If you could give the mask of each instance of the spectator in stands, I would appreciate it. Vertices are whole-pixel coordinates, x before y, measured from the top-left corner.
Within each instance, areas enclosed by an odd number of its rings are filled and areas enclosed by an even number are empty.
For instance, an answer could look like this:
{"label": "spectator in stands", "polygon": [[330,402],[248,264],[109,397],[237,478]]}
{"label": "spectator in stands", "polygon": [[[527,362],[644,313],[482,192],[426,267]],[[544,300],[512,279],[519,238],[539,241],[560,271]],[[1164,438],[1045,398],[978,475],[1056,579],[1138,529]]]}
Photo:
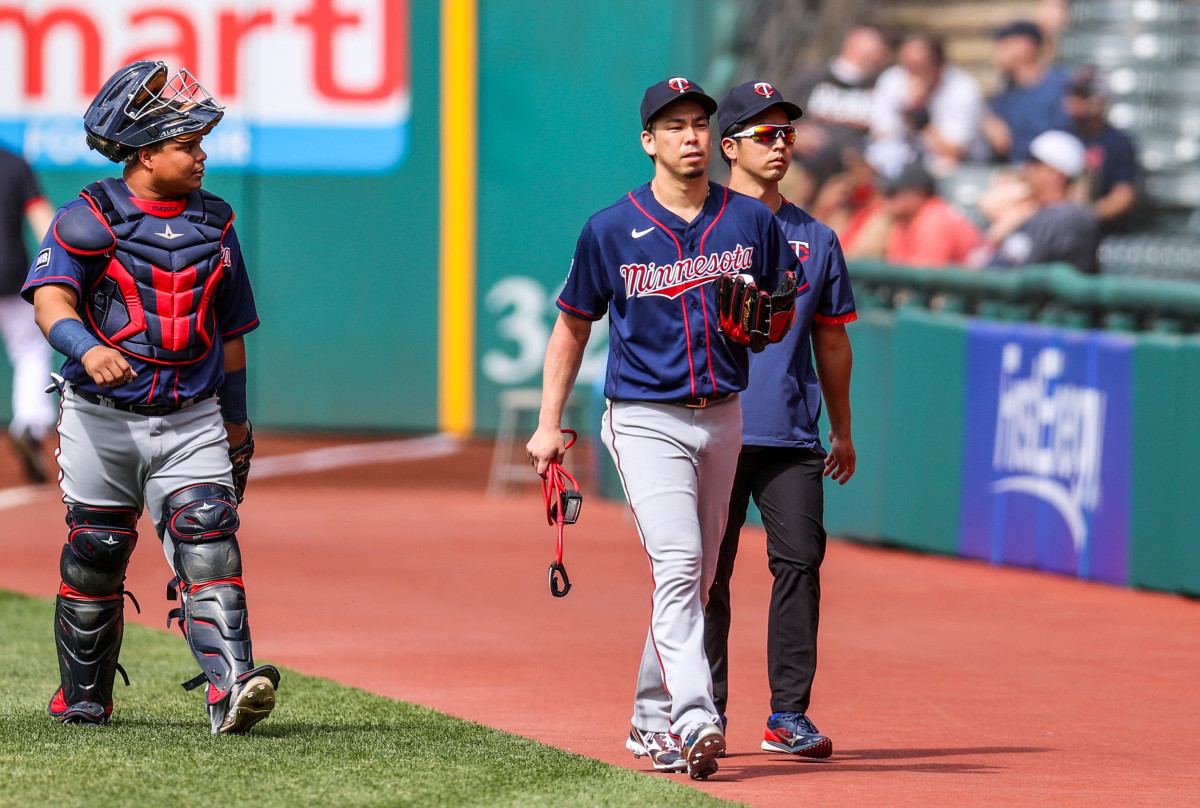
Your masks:
{"label": "spectator in stands", "polygon": [[1016,228],[999,242],[990,265],[996,268],[1008,268],[1055,262],[1067,262],[1083,272],[1093,274],[1098,271],[1096,257],[1099,234],[1098,221],[1090,209],[1070,200],[1070,184],[1083,173],[1085,165],[1085,148],[1079,139],[1065,131],[1053,130],[1038,135],[1030,144],[1028,160],[1023,170],[1031,202],[1024,221],[1011,223]]}
{"label": "spectator in stands", "polygon": [[801,76],[788,96],[795,99],[804,111],[804,118],[798,122],[793,164],[784,193],[802,207],[811,202],[820,186],[831,176],[842,173],[860,163],[870,123],[871,100],[877,76],[891,61],[891,49],[880,30],[863,24],[850,30],[843,41],[839,54],[823,67]]}
{"label": "spectator in stands", "polygon": [[1071,126],[1062,102],[1071,76],[1060,68],[1046,65],[1042,58],[1043,35],[1039,27],[1030,21],[1015,21],[995,32],[994,61],[1004,86],[990,100],[990,113],[985,116],[983,123],[984,133],[995,157],[1019,164],[1026,160],[1030,144],[1037,135],[1050,130],[1068,130]]}
{"label": "spectator in stands", "polygon": [[1128,135],[1110,125],[1108,119],[1109,96],[1106,84],[1094,67],[1086,66],[1075,70],[1065,100],[1066,109],[1074,124],[1073,131],[1086,146],[1085,172],[1081,182],[1081,199],[1091,205],[1104,233],[1127,232],[1133,228],[1132,213],[1138,198],[1138,167],[1133,143]]}
{"label": "spectator in stands", "polygon": [[851,260],[882,258],[885,251],[890,219],[887,215],[885,199],[881,191],[881,176],[868,160],[862,159],[843,172],[831,177],[824,183],[809,209],[809,213],[823,222],[833,229],[838,236],[845,256]]}
{"label": "spectator in stands", "polygon": [[984,105],[983,93],[974,77],[959,67],[946,64],[944,42],[939,37],[925,33],[912,33],[904,38],[897,52],[897,64],[884,71],[876,84],[871,110],[871,141],[868,147],[883,165],[885,175],[895,176],[907,162],[920,157],[937,176],[949,174],[964,159],[986,159],[987,148],[980,131]]}
{"label": "spectator in stands", "polygon": [[929,268],[939,268],[951,265],[976,267],[983,260],[986,248],[980,229],[963,213],[938,196],[935,179],[920,160],[907,164],[897,177],[887,182],[884,187],[891,224],[884,257],[889,263]]}
{"label": "spectator in stands", "polygon": [[1057,58],[1058,46],[1062,32],[1069,27],[1070,19],[1069,3],[1065,0],[1038,0],[1031,16],[1032,20],[1043,34],[1042,58],[1045,63],[1052,63]]}

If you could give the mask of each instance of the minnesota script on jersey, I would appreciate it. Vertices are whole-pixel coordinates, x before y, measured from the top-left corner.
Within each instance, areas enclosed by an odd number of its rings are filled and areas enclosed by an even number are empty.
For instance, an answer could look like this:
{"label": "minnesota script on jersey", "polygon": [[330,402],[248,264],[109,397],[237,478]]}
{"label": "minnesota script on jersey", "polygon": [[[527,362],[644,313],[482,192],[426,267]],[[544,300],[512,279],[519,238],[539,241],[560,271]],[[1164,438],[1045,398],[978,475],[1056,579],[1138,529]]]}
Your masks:
{"label": "minnesota script on jersey", "polygon": [[800,263],[771,212],[762,202],[709,182],[709,196],[700,214],[689,223],[659,205],[647,183],[590,218],[579,237],[570,272],[556,304],[566,313],[594,321],[610,314],[610,345],[604,392],[610,400],[676,401],[692,398],[720,396],[745,389],[748,374],[747,349],[726,340],[718,330],[715,279],[725,273],[750,274],[763,289],[775,289],[781,270],[795,271],[802,295],[807,286]]}

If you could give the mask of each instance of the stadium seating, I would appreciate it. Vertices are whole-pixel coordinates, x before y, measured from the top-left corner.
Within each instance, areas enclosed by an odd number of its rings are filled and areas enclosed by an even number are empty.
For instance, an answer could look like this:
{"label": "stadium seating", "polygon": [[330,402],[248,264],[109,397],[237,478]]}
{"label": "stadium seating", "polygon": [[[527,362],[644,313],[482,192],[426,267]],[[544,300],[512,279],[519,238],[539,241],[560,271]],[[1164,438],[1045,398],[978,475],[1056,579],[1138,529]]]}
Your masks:
{"label": "stadium seating", "polygon": [[1102,273],[1200,281],[1200,3],[1177,0],[1075,0],[1070,3],[1069,29],[1061,37],[1058,58],[1066,67],[1094,64],[1106,72],[1111,95],[1110,122],[1133,137],[1143,172],[1145,230],[1136,234],[1106,237],[1099,254]]}

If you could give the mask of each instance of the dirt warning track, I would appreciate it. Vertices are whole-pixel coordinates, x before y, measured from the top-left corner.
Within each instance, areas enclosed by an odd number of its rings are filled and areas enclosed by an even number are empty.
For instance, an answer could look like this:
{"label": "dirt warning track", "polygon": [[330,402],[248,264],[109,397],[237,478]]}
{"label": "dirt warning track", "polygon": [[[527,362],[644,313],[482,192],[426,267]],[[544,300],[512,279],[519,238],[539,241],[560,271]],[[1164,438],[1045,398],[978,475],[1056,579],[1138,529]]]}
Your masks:
{"label": "dirt warning track", "polygon": [[[765,622],[770,582],[760,530],[744,536],[734,582],[729,755],[711,781],[690,784],[719,796],[764,806],[799,800],[815,806],[906,805],[1194,805],[1200,803],[1195,728],[1200,722],[1200,602],[1028,572],[832,541],[823,572],[821,655],[811,716],[835,744],[829,761],[802,760],[758,751],[769,698],[765,674]],[[581,522],[567,529],[566,563],[574,588],[566,598],[551,598],[546,575],[555,545],[535,486],[501,500],[482,495],[490,448],[481,442],[452,447],[430,437],[415,446],[359,438],[364,464],[353,460],[344,438],[264,435],[259,442],[263,468],[278,470],[250,482],[241,534],[256,657],[386,695],[409,700],[619,765],[648,770],[624,750],[636,668],[648,621],[650,580],[643,552],[622,506],[586,495]],[[57,560],[64,536],[63,511],[55,488],[11,491],[20,484],[7,464],[0,469],[0,505],[6,525],[0,536],[0,588],[51,598],[58,585]],[[162,628],[168,606],[161,598],[168,572],[150,525],[144,521],[127,585],[140,599],[144,613],[128,619]],[[136,648],[122,660],[136,681]],[[284,681],[280,711],[304,709],[289,702]]]}

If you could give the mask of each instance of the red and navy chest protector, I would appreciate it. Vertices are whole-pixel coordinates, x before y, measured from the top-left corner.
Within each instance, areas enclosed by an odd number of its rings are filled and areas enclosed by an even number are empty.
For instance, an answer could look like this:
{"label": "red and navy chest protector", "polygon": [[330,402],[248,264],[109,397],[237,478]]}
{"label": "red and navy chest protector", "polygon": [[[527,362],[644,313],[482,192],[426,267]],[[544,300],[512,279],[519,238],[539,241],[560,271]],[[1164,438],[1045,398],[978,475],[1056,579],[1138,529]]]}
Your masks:
{"label": "red and navy chest protector", "polygon": [[659,205],[647,183],[591,217],[581,232],[566,284],[556,303],[567,314],[595,321],[609,314],[610,342],[604,394],[612,400],[674,401],[723,395],[744,389],[747,382],[747,349],[727,341],[718,330],[715,279],[722,273],[752,274],[764,288],[774,288],[779,270],[793,270],[804,288],[802,269],[769,209],[760,202],[710,182],[708,199],[698,217],[689,223]]}
{"label": "red and navy chest protector", "polygon": [[85,293],[85,310],[95,333],[112,346],[156,364],[178,364],[199,361],[211,348],[217,333],[213,298],[229,258],[221,242],[233,219],[232,207],[215,196],[199,190],[187,196],[185,206],[173,216],[152,216],[127,195],[116,180],[108,179],[88,186],[81,192],[115,235],[116,245],[103,273]]}
{"label": "red and navy chest protector", "polygon": [[77,310],[88,329],[105,343],[123,352],[139,376],[128,384],[99,391],[75,359],[64,364],[64,376],[75,385],[127,403],[172,403],[212,390],[224,380],[222,341],[254,329],[258,322],[239,244],[232,228],[233,210],[221,198],[197,190],[178,202],[152,202],[132,198],[120,180],[108,179],[86,186],[79,199],[60,209],[31,270],[22,293],[29,300],[38,286],[55,282],[73,287],[79,295]]}

